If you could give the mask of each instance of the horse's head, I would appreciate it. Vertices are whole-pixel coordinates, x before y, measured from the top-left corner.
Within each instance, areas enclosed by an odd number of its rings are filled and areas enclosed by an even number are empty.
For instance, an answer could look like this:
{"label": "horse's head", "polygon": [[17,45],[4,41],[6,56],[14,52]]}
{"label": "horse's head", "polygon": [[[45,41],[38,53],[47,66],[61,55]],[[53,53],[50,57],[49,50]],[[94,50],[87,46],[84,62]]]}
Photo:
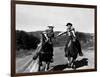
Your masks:
{"label": "horse's head", "polygon": [[76,40],[74,37],[71,37],[69,43],[68,42],[68,47],[72,47]]}

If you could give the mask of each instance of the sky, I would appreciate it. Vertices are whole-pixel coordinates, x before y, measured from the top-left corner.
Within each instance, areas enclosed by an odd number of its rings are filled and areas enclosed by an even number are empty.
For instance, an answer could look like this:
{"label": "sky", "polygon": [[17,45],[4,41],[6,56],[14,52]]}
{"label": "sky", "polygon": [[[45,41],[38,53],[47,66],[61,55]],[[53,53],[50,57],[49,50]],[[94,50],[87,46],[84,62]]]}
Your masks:
{"label": "sky", "polygon": [[66,26],[65,25],[69,22],[71,22],[76,31],[84,32],[89,33],[94,33],[94,9],[86,8],[82,8],[66,7],[50,6],[34,5],[16,4],[16,30],[23,30],[28,32],[37,31],[44,30],[48,28],[46,27],[52,24],[54,26],[54,30],[57,31],[64,31],[66,30]]}

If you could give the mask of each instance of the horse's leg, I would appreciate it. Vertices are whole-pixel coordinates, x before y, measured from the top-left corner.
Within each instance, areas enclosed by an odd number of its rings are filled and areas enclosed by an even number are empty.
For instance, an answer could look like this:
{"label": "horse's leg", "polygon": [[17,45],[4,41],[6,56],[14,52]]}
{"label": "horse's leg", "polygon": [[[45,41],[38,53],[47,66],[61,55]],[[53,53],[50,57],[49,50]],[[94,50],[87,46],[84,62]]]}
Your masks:
{"label": "horse's leg", "polygon": [[37,70],[42,71],[43,69],[43,62],[39,60],[39,69]]}
{"label": "horse's leg", "polygon": [[42,62],[39,61],[39,66],[38,71],[41,71],[41,66]]}
{"label": "horse's leg", "polygon": [[40,58],[41,58],[40,54],[39,53],[39,58],[38,62],[39,66],[38,71],[39,71],[43,70],[41,69],[42,65],[42,62]]}
{"label": "horse's leg", "polygon": [[50,62],[47,62],[47,70],[49,70],[49,68]]}
{"label": "horse's leg", "polygon": [[72,58],[71,64],[71,68],[74,64],[75,60],[75,58]]}
{"label": "horse's leg", "polygon": [[49,61],[45,61],[44,64],[44,71],[46,71],[50,68],[49,67],[50,62]]}
{"label": "horse's leg", "polygon": [[48,69],[48,62],[46,62],[45,67],[45,71],[49,70]]}
{"label": "horse's leg", "polygon": [[47,62],[46,61],[45,71],[48,71],[49,67],[49,64],[51,63]]}
{"label": "horse's leg", "polygon": [[42,71],[46,71],[46,62],[42,62]]}
{"label": "horse's leg", "polygon": [[74,64],[76,60],[77,56],[75,56],[74,58],[73,56],[71,67],[74,69],[76,69],[76,65]]}
{"label": "horse's leg", "polygon": [[76,69],[76,67],[75,62],[77,57],[78,51],[76,47],[75,52],[76,52],[74,56],[73,55],[72,63],[71,67],[74,69]]}
{"label": "horse's leg", "polygon": [[71,64],[71,58],[72,57],[68,56],[68,66],[72,65]]}

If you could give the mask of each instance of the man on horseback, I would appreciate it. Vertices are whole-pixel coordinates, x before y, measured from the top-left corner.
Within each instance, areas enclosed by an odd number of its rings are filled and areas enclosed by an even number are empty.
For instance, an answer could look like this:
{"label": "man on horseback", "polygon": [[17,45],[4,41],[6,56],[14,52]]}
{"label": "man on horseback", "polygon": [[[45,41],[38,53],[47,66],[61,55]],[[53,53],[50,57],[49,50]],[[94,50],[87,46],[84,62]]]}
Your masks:
{"label": "man on horseback", "polygon": [[33,57],[33,60],[36,60],[38,57],[39,61],[39,69],[37,70],[42,71],[43,70],[47,71],[49,68],[50,61],[51,62],[53,62],[53,45],[52,40],[54,37],[54,33],[53,29],[54,27],[50,25],[49,27],[48,25],[48,29],[47,29],[43,32],[41,34],[40,42],[37,47],[36,51]]}
{"label": "man on horseback", "polygon": [[54,37],[54,33],[53,28],[55,28],[51,25],[47,27],[49,28],[45,31],[43,33],[46,39],[46,43],[47,41],[52,47],[52,51],[48,52],[51,54],[49,54],[51,58],[51,62],[53,62],[53,44],[52,40]]}
{"label": "man on horseback", "polygon": [[76,36],[75,32],[75,28],[72,27],[72,23],[67,23],[66,26],[67,26],[67,30],[64,32],[59,33],[57,36],[57,37],[63,35],[63,34],[67,34],[68,36],[67,42],[66,45],[68,47],[70,43],[71,38],[75,43],[75,46],[78,50],[80,56],[83,56],[83,53],[82,52],[80,43]]}

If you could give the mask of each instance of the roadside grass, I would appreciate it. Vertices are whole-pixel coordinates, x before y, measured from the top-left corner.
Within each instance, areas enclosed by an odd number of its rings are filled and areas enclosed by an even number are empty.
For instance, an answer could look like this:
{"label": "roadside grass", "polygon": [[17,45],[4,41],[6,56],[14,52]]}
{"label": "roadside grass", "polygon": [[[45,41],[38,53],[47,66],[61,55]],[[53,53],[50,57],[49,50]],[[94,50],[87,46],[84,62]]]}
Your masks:
{"label": "roadside grass", "polygon": [[32,55],[32,53],[36,50],[32,49],[28,50],[29,49],[19,49],[21,50],[16,50],[16,58],[22,58],[26,56]]}

